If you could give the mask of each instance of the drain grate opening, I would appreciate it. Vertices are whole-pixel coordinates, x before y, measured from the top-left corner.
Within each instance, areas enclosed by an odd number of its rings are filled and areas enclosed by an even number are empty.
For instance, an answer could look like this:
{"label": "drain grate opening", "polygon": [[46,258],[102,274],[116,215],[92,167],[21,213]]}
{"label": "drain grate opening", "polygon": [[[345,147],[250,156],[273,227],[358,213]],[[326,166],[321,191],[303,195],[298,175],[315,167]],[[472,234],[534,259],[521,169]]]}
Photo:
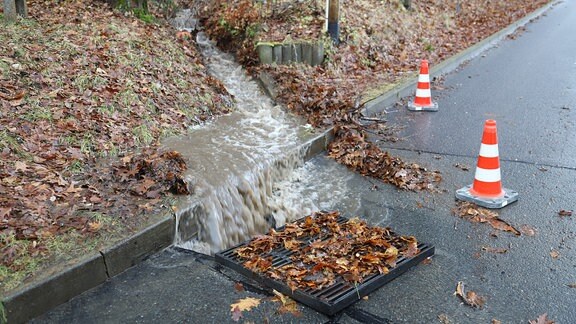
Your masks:
{"label": "drain grate opening", "polygon": [[[423,243],[417,245],[419,251],[415,256],[407,257],[400,254],[396,260],[396,265],[385,274],[375,273],[365,276],[362,281],[356,284],[348,282],[338,274],[332,284],[319,288],[311,287],[292,290],[286,282],[271,278],[267,274],[254,271],[244,266],[245,259],[238,255],[237,250],[249,245],[250,241],[238,245],[215,255],[216,262],[228,267],[268,287],[276,290],[324,314],[332,315],[344,309],[403,273],[420,262],[434,254],[434,247]],[[277,268],[294,263],[291,257],[296,253],[281,246],[259,256],[264,259],[271,259],[272,266]],[[322,232],[313,235],[296,238],[302,242],[302,249],[312,244],[330,239],[330,235]],[[343,224],[349,221],[346,217],[338,216],[337,224]],[[283,233],[286,227],[278,229],[276,233]],[[302,223],[305,219],[301,219],[295,223]]]}

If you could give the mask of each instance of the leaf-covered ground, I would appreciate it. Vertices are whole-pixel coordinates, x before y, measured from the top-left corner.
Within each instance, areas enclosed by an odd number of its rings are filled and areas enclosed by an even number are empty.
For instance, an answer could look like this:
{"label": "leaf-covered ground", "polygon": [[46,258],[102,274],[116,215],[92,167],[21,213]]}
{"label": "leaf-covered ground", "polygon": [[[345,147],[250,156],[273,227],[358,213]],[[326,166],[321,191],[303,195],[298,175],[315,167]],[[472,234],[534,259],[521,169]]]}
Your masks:
{"label": "leaf-covered ground", "polygon": [[179,175],[187,166],[177,152],[160,152],[159,140],[169,135],[182,133],[189,127],[232,109],[232,99],[218,80],[209,76],[194,45],[177,39],[175,30],[160,20],[148,23],[131,15],[119,12],[98,1],[34,1],[28,1],[30,19],[9,24],[0,18],[0,149],[0,292],[5,292],[19,285],[48,264],[94,251],[100,245],[130,234],[150,222],[152,217],[170,212],[169,192],[185,193],[188,189]]}
{"label": "leaf-covered ground", "polygon": [[[277,83],[279,92],[276,99],[294,112],[307,117],[309,122],[315,126],[337,125],[336,141],[330,145],[330,155],[349,167],[365,175],[370,175],[407,190],[434,189],[442,177],[436,172],[431,172],[414,163],[406,163],[382,150],[366,140],[365,127],[360,127],[360,103],[370,99],[409,77],[415,78],[421,59],[426,59],[433,65],[474,44],[545,4],[550,0],[519,0],[501,1],[473,0],[469,1],[451,0],[413,0],[409,9],[405,8],[402,0],[360,0],[340,2],[340,43],[335,47],[323,32],[325,9],[325,1],[281,1],[263,5],[247,0],[217,2],[213,7],[205,8],[204,22],[210,35],[224,48],[234,50],[239,60],[255,74],[265,72],[271,75]],[[323,66],[311,67],[299,64],[290,66],[257,66],[257,57],[254,44],[259,41],[287,42],[321,40],[327,50]],[[380,125],[375,125],[382,131],[390,132]]]}

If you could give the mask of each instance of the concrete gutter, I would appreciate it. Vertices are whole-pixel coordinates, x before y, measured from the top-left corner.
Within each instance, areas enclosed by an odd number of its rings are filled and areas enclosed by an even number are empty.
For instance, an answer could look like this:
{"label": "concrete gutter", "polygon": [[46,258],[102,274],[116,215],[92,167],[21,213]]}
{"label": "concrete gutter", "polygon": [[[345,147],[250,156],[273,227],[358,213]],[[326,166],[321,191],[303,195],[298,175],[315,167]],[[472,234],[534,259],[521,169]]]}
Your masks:
{"label": "concrete gutter", "polygon": [[[97,251],[93,255],[59,266],[62,270],[26,285],[18,290],[5,297],[2,302],[7,323],[23,323],[46,312],[51,309],[88,290],[99,285],[108,279],[143,261],[151,255],[173,244],[175,232],[175,220],[173,215],[169,215],[134,235],[102,251]],[[430,75],[437,76],[451,72],[463,63],[479,55],[486,50],[494,46],[518,28],[525,25],[551,8],[557,2],[552,2],[546,5],[473,46],[432,67]],[[404,97],[413,95],[416,87],[416,78],[412,77],[364,104],[364,113],[374,112],[379,107],[391,105]],[[320,132],[299,148],[307,147],[306,160],[326,149],[327,145],[333,140],[333,127]],[[273,82],[269,77],[261,76],[259,81],[270,97],[275,98],[277,93]],[[0,306],[0,322],[3,322],[2,310]]]}

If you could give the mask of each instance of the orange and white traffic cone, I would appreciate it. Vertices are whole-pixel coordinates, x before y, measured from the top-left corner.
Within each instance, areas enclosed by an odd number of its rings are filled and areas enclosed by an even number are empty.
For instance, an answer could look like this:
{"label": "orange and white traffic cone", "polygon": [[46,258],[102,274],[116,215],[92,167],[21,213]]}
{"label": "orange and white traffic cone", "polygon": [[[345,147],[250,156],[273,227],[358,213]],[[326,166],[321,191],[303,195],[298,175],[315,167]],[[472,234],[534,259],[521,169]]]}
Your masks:
{"label": "orange and white traffic cone", "polygon": [[420,73],[418,79],[416,92],[414,101],[409,103],[408,104],[407,108],[412,111],[438,111],[438,107],[437,103],[433,102],[431,97],[430,82],[428,60],[422,60],[421,62]]}
{"label": "orange and white traffic cone", "polygon": [[481,206],[488,208],[501,208],[518,200],[518,192],[508,189],[502,187],[497,136],[496,120],[487,120],[485,123],[478,161],[473,184],[460,189],[456,191],[456,198],[462,200],[469,201]]}

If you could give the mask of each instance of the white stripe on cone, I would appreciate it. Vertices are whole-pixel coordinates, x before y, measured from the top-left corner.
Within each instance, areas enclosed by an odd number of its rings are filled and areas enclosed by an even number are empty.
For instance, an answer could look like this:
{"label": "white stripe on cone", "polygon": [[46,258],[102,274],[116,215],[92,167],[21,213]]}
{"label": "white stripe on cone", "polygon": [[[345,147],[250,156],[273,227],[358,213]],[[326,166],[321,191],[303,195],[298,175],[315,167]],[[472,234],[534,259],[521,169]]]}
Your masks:
{"label": "white stripe on cone", "polygon": [[498,144],[485,144],[481,143],[480,151],[479,155],[483,157],[492,158],[499,157]]}
{"label": "white stripe on cone", "polygon": [[420,74],[418,78],[418,82],[425,83],[429,83],[430,81],[429,75],[427,74]]}
{"label": "white stripe on cone", "polygon": [[431,97],[431,93],[430,89],[417,89],[416,92],[416,97],[424,98],[428,98]]}
{"label": "white stripe on cone", "polygon": [[501,181],[501,175],[500,168],[496,169],[485,169],[477,167],[476,169],[475,178],[476,180],[484,182],[497,182]]}

